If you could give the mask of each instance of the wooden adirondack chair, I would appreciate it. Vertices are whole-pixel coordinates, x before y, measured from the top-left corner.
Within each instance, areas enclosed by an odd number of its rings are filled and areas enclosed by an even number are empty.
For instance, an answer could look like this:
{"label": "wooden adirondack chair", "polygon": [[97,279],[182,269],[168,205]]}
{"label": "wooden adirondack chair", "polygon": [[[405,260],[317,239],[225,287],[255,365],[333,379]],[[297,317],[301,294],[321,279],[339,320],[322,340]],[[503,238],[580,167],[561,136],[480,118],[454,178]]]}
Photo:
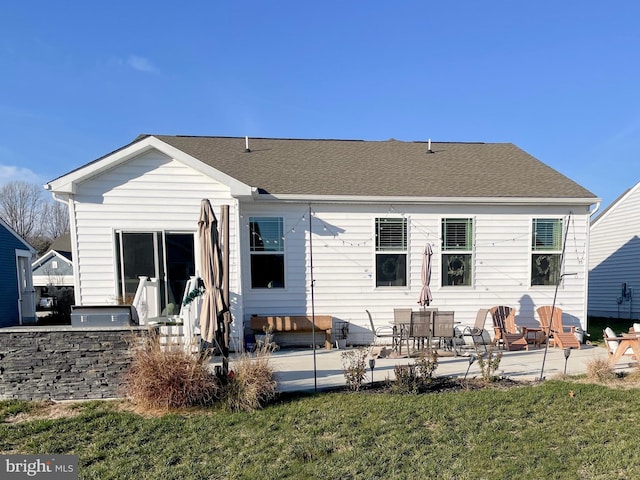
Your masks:
{"label": "wooden adirondack chair", "polygon": [[494,344],[498,345],[502,344],[506,350],[510,351],[523,349],[528,350],[528,344],[523,334],[518,332],[515,322],[515,310],[507,306],[493,306],[490,311],[493,320],[494,330]]}
{"label": "wooden adirondack chair", "polygon": [[[581,349],[581,345],[575,335],[575,326],[564,326],[562,322],[562,309],[558,307],[547,306],[538,307],[537,312],[541,326],[547,331],[550,324],[551,325],[550,338],[550,344],[560,348],[574,348]],[[552,309],[553,311],[553,319],[552,316]]]}

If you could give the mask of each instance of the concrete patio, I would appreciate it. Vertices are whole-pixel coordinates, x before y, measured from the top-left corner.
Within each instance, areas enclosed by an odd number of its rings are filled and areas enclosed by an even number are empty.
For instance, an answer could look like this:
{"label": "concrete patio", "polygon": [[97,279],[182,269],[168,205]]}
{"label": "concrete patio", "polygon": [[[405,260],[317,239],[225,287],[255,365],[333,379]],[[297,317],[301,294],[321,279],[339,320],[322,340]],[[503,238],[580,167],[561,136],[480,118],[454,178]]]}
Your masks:
{"label": "concrete patio", "polygon": [[[346,350],[332,349],[316,349],[315,356],[311,348],[305,349],[284,349],[274,352],[271,356],[271,363],[275,369],[279,384],[278,390],[282,392],[321,390],[345,385],[341,354]],[[545,353],[545,347],[531,348],[527,351],[504,352],[498,371],[500,375],[517,380],[532,380],[540,378],[541,370]],[[606,348],[583,344],[581,349],[572,349],[566,364],[566,375],[576,375],[586,372],[588,363],[593,359],[607,359]],[[469,356],[474,350],[467,350],[457,357],[448,352],[439,357],[439,361],[435,376],[463,377],[469,366]],[[377,357],[372,380],[377,381],[394,378],[394,365],[415,364],[415,358],[383,358]],[[564,350],[550,347],[547,351],[543,376],[548,380],[563,373],[565,366]],[[480,371],[477,360],[469,367],[468,378],[479,377]],[[617,371],[629,368],[629,363],[622,361],[615,366]],[[367,368],[367,382],[371,381],[371,371]],[[372,351],[379,351],[382,346],[375,346]],[[216,357],[213,362],[218,362],[220,357]],[[233,368],[233,358],[231,358],[231,368]]]}

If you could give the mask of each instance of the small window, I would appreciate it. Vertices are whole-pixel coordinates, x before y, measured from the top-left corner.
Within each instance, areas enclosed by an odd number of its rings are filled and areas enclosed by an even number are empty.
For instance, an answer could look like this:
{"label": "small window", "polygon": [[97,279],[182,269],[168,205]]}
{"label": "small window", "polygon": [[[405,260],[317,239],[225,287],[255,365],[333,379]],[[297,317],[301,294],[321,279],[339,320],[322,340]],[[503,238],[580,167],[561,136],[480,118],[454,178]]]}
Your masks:
{"label": "small window", "polygon": [[472,219],[466,218],[446,218],[442,220],[442,274],[441,278],[443,286],[472,286],[473,255],[473,223]]}
{"label": "small window", "polygon": [[407,221],[403,218],[376,218],[376,247],[376,287],[395,286],[407,286]]}
{"label": "small window", "polygon": [[52,269],[56,269],[58,268],[58,264],[57,260],[52,260],[51,263],[51,267]]}
{"label": "small window", "polygon": [[531,260],[531,286],[548,285],[556,285],[560,279],[561,271],[562,237],[562,219],[533,219],[532,228],[532,240],[531,245],[532,249]]}
{"label": "small window", "polygon": [[251,280],[251,288],[284,288],[285,284],[284,265],[284,230],[282,217],[250,217],[249,221],[250,231]]}

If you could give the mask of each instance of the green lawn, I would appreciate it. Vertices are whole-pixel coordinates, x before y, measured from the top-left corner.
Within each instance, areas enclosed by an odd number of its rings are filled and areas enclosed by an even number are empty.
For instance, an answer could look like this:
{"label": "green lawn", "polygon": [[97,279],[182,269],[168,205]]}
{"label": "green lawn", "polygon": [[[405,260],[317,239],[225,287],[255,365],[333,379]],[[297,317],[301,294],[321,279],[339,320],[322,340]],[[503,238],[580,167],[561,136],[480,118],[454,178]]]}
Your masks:
{"label": "green lawn", "polygon": [[626,319],[617,319],[593,317],[589,317],[587,330],[590,336],[589,339],[592,343],[601,344],[603,336],[603,330],[607,327],[611,327],[617,334],[628,332],[629,328],[637,321]]}
{"label": "green lawn", "polygon": [[640,450],[637,445],[640,420],[640,397],[638,389],[615,389],[604,386],[553,380],[536,386],[525,386],[504,390],[479,390],[450,393],[416,395],[327,393],[289,398],[255,413],[204,412],[148,418],[116,410],[114,402],[93,402],[80,404],[78,417],[8,423],[15,413],[34,406],[25,402],[0,402],[0,452],[78,454],[81,479],[280,479],[285,478],[360,479],[431,478],[454,479],[585,479],[640,478]]}

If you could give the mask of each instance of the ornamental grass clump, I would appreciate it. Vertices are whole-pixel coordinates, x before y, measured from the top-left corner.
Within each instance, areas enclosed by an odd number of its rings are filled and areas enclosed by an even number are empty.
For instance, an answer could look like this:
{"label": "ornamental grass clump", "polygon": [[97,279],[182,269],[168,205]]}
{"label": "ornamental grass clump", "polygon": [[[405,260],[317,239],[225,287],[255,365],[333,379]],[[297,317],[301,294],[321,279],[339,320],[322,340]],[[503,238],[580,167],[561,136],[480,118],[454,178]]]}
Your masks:
{"label": "ornamental grass clump", "polygon": [[268,351],[261,351],[254,357],[248,354],[242,354],[234,361],[233,368],[229,373],[228,380],[222,390],[222,402],[232,411],[244,411],[249,412],[257,410],[263,407],[276,396],[277,382],[273,368],[270,362]]}
{"label": "ornamental grass clump", "polygon": [[596,358],[588,362],[587,367],[587,378],[592,381],[594,381],[606,383],[616,379],[616,375],[614,371],[609,363],[607,359]]}
{"label": "ornamental grass clump", "polygon": [[199,406],[210,406],[218,400],[220,385],[218,380],[208,367],[210,358],[206,356],[194,356],[181,349],[163,349],[158,335],[151,335],[140,345],[134,349],[134,358],[125,378],[124,387],[125,395],[140,409],[151,411],[164,411]]}

